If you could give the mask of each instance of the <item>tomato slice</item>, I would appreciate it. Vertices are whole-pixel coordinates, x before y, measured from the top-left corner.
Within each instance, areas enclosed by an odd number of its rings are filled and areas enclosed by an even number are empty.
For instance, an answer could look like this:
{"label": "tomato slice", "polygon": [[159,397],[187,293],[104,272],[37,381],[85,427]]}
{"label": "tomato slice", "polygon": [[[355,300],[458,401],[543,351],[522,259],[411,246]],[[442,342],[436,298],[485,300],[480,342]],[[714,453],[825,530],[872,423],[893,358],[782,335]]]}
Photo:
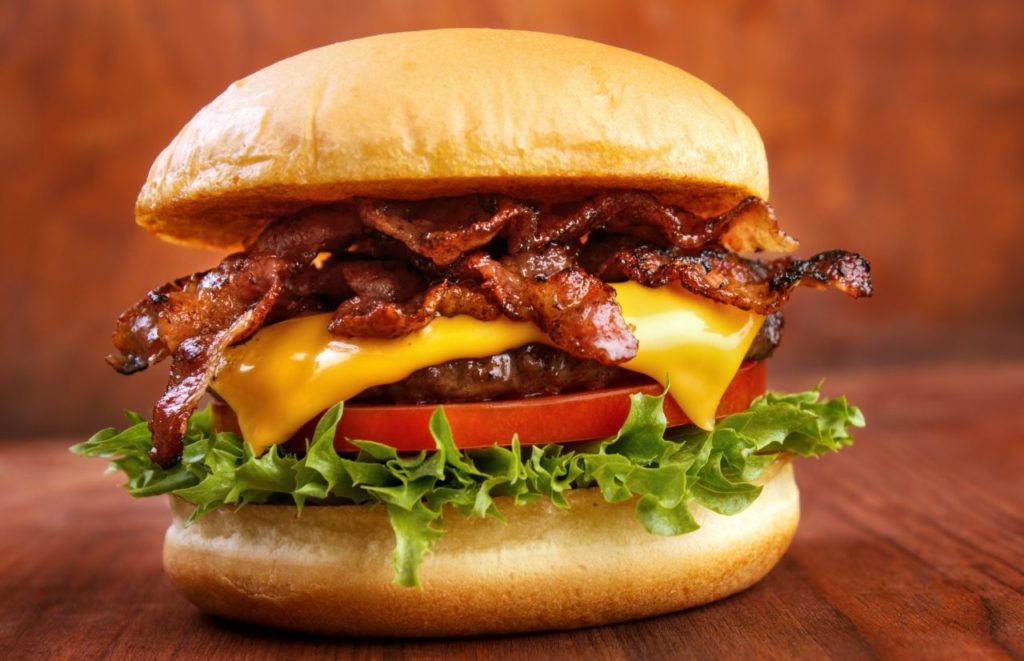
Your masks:
{"label": "tomato slice", "polygon": [[[636,392],[652,395],[660,394],[664,388],[656,382],[646,385],[611,388],[585,392],[500,401],[445,404],[444,409],[451,426],[456,445],[461,448],[475,448],[509,444],[516,433],[521,445],[562,443],[610,437],[620,429],[629,411],[629,395]],[[335,447],[339,452],[352,452],[358,450],[348,439],[377,441],[404,451],[432,450],[436,447],[429,430],[429,420],[438,404],[422,405],[346,405],[336,434]],[[766,376],[764,362],[750,362],[742,365],[722,398],[717,411],[719,417],[746,410],[753,399],[764,392]],[[215,425],[218,430],[239,432],[237,419],[227,403],[214,402]],[[285,445],[285,449],[302,452],[316,425],[315,418],[300,429]],[[690,420],[671,397],[666,397],[664,407],[669,426],[688,424]]]}

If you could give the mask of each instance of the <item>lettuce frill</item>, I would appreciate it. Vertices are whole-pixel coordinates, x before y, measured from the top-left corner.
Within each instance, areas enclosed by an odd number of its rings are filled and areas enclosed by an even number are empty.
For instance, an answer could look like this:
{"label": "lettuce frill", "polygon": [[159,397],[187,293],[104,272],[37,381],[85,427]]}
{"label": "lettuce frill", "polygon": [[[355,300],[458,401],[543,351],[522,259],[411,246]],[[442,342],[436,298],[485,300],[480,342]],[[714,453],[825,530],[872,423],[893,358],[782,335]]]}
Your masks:
{"label": "lettuce frill", "polygon": [[271,503],[296,505],[298,515],[306,505],[384,505],[395,534],[395,584],[419,586],[418,570],[423,557],[444,533],[443,518],[453,511],[469,516],[503,518],[493,499],[502,495],[518,506],[543,498],[567,508],[566,491],[596,486],[609,503],[636,498],[637,516],[649,532],[660,535],[684,534],[699,528],[689,509],[693,503],[728,516],[746,509],[762,492],[755,481],[780,455],[819,456],[853,443],[848,428],[865,426],[862,413],[843,398],[822,399],[817,389],[797,394],[768,393],[754,401],[748,410],[722,419],[711,432],[690,426],[667,429],[662,406],[664,396],[632,395],[630,414],[615,437],[593,442],[521,447],[516,437],[506,446],[459,450],[441,406],[429,422],[436,449],[407,455],[377,442],[356,441],[357,455],[341,456],[333,448],[334,432],[344,408],[338,403],[321,418],[304,456],[282,453],[277,446],[258,458],[235,434],[213,432],[210,408],[198,412],[190,419],[181,462],[164,470],[149,459],[151,436],[145,418],[128,412],[129,427],[121,431],[109,427],[70,449],[78,455],[104,458],[129,477],[125,487],[135,497],[174,494],[196,505],[193,520],[219,507]]}

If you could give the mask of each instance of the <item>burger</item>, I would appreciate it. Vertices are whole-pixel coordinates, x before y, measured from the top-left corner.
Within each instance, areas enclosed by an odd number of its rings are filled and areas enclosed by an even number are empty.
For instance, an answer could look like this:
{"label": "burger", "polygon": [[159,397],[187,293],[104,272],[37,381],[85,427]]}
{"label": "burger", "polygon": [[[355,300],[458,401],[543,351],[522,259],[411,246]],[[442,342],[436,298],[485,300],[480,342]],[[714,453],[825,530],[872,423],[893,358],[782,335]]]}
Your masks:
{"label": "burger", "polygon": [[169,381],[148,418],[130,413],[127,429],[101,431],[72,451],[113,461],[132,496],[169,496],[172,521],[166,535],[163,564],[173,586],[205,613],[275,627],[341,635],[433,636],[571,628],[634,619],[714,601],[753,585],[778,562],[795,532],[800,508],[790,460],[839,450],[864,417],[843,398],[765,392],[765,363],[782,337],[781,309],[796,288],[835,289],[857,298],[872,294],[868,262],[838,249],[800,260],[769,206],[765,149],[751,121],[715,89],[671,65],[606,45],[550,34],[473,28],[377,35],[301,53],[236,82],[192,119],[154,162],[136,203],[136,223],[163,240],[227,252],[215,267],[154,288],[119,317],[108,362],[123,375],[169,361]]}

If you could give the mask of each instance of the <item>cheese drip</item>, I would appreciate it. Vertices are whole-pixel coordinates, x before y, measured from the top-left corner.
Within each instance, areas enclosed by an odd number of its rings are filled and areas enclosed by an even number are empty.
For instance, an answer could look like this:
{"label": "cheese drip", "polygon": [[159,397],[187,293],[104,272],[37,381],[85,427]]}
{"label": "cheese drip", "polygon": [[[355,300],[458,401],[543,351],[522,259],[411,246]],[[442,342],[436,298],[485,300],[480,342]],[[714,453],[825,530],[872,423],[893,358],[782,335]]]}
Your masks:
{"label": "cheese drip", "polygon": [[[305,423],[339,401],[345,401],[368,388],[399,381],[418,369],[458,359],[485,357],[533,343],[551,344],[550,340],[535,324],[502,318],[485,322],[465,316],[435,318],[428,326],[396,339],[338,337],[327,332],[329,313],[292,319],[264,328],[247,342],[229,349],[211,388],[234,409],[243,436],[257,454],[288,439]],[[640,346],[636,357],[620,366],[646,375],[662,383],[669,379],[671,395],[694,424],[710,430],[721,397],[737,371],[764,318],[759,315],[710,301],[673,286],[652,289],[633,283],[613,284],[626,321],[632,325]]]}

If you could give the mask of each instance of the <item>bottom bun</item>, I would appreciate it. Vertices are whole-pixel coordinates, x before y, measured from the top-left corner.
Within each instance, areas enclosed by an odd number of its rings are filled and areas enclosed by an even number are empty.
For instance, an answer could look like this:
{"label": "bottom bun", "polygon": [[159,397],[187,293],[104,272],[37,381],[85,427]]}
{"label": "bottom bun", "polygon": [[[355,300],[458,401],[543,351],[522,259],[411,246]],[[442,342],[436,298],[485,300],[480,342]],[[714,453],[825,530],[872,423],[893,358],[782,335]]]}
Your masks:
{"label": "bottom bun", "polygon": [[674,611],[720,599],[754,585],[780,560],[795,531],[799,516],[798,492],[789,463],[779,465],[758,499],[743,513],[726,517],[695,506],[694,515],[702,528],[689,534],[668,537],[649,534],[635,516],[635,502],[608,504],[595,488],[570,493],[571,509],[561,510],[544,501],[522,507],[495,499],[507,521],[464,517],[453,512],[445,517],[446,533],[421,563],[422,589],[394,586],[391,560],[394,540],[385,509],[356,506],[308,506],[299,518],[291,506],[250,505],[237,512],[223,507],[185,528],[192,505],[172,497],[173,522],[166,535],[164,564],[171,581],[191,602],[207,613],[257,624],[318,633],[364,636],[442,636],[573,628],[624,621]]}

